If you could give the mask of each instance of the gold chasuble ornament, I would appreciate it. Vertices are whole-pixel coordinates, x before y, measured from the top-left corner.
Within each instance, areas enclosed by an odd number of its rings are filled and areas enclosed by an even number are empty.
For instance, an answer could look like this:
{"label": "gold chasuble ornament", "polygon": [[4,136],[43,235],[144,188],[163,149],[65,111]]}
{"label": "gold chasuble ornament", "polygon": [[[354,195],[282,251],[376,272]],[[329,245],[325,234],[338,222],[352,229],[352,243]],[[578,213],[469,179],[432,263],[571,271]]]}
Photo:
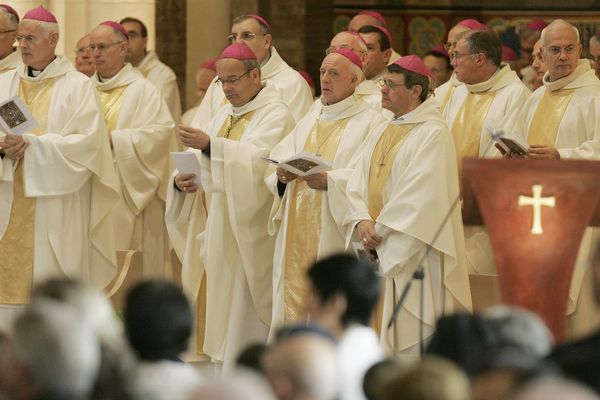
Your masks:
{"label": "gold chasuble ornament", "polygon": [[440,112],[443,113],[455,89],[455,86],[451,85],[450,86],[448,90],[447,90],[445,95],[443,99],[442,100],[440,107]]}
{"label": "gold chasuble ornament", "polygon": [[370,216],[373,220],[377,219],[383,207],[383,196],[384,188],[393,167],[394,161],[399,150],[411,131],[415,124],[396,125],[390,124],[380,136],[372,154],[369,173],[368,194],[368,208]]}
{"label": "gold chasuble ornament", "polygon": [[[296,180],[291,197],[287,230],[284,266],[284,317],[286,322],[302,319],[306,317],[306,306],[308,299],[308,284],[305,273],[315,260],[317,256],[321,227],[321,208],[323,191],[312,189],[303,181]],[[341,137],[347,125],[348,119],[328,121],[317,121],[308,136],[303,150],[310,153],[317,154],[321,158],[333,163]]]}
{"label": "gold chasuble ornament", "polygon": [[[20,160],[14,173],[13,200],[8,227],[0,243],[0,304],[24,304],[28,303],[31,290],[34,252],[35,212],[36,202],[34,198],[26,198],[24,191],[23,164]],[[29,133],[41,135],[46,131],[46,124],[50,102],[52,97],[54,79],[48,79],[37,82],[22,80],[20,81],[19,95],[23,100],[40,126]]]}
{"label": "gold chasuble ornament", "polygon": [[240,141],[244,132],[246,129],[254,114],[254,110],[247,113],[239,116],[229,115],[221,127],[216,137],[224,138],[235,141]]}
{"label": "gold chasuble ornament", "polygon": [[554,146],[558,132],[559,126],[565,111],[570,101],[575,89],[563,89],[554,91],[546,90],[540,101],[532,120],[528,133],[528,144],[538,144]]}
{"label": "gold chasuble ornament", "polygon": [[468,157],[479,157],[479,150],[481,130],[488,112],[494,99],[496,92],[473,93],[469,93],[457,114],[452,127],[452,133],[455,145],[458,166],[459,178],[462,173],[462,159]]}
{"label": "gold chasuble ornament", "polygon": [[116,129],[118,117],[121,109],[123,95],[128,85],[125,85],[104,91],[97,88],[97,91],[101,105],[104,119],[110,135]]}

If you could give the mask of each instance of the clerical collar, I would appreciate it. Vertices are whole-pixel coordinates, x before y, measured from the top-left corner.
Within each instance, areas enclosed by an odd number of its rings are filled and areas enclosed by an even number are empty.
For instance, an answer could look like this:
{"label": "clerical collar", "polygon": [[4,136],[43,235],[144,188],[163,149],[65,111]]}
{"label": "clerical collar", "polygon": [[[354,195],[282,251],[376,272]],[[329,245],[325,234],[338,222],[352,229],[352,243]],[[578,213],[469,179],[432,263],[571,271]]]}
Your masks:
{"label": "clerical collar", "polygon": [[[44,68],[40,70],[36,70],[29,66],[27,66],[27,75],[30,77],[34,77],[34,78],[38,76],[43,72],[45,68]],[[56,58],[56,56],[54,56],[54,57],[46,67],[52,63]]]}
{"label": "clerical collar", "polygon": [[323,120],[332,120],[342,113],[356,104],[357,100],[356,96],[353,94],[342,100],[334,104],[328,105],[324,104],[324,98],[321,98],[322,106],[321,112],[318,119]]}
{"label": "clerical collar", "polygon": [[497,82],[500,77],[500,74],[503,68],[499,66],[492,76],[485,81],[474,84],[469,84],[465,83],[465,85],[469,91],[469,92],[474,93],[488,92]]}

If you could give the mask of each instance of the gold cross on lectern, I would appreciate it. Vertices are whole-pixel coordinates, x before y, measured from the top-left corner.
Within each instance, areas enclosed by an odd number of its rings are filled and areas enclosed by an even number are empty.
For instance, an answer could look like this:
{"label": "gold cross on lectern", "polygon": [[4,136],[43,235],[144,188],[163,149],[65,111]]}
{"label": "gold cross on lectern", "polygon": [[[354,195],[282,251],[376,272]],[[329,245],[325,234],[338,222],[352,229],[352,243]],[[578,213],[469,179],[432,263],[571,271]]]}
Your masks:
{"label": "gold cross on lectern", "polygon": [[541,221],[541,206],[555,207],[556,200],[554,196],[548,197],[542,197],[542,185],[532,185],[532,189],[533,197],[529,197],[520,195],[518,199],[518,206],[533,206],[533,221],[531,231],[532,234],[536,234],[538,235],[543,233]]}

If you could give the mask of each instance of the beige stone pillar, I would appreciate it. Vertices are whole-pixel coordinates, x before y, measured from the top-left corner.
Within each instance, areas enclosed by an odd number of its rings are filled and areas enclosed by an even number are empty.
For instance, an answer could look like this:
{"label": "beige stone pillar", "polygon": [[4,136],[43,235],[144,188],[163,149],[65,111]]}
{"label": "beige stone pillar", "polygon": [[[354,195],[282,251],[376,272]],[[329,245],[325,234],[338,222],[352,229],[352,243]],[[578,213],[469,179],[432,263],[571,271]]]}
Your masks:
{"label": "beige stone pillar", "polygon": [[185,90],[186,108],[190,108],[196,103],[195,73],[199,65],[204,59],[216,57],[227,44],[226,37],[229,33],[231,20],[230,19],[230,0],[187,0],[187,19],[186,46],[185,51],[187,51],[186,72],[186,86]]}

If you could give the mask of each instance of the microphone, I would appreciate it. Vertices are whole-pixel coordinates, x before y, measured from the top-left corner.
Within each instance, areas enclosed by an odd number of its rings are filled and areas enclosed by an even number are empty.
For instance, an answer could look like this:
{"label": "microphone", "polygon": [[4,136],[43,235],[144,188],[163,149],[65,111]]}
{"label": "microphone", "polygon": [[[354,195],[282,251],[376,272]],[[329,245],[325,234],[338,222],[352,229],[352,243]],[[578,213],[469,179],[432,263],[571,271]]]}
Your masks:
{"label": "microphone", "polygon": [[[459,192],[450,207],[448,211],[439,225],[431,241],[431,245],[426,245],[426,250],[417,263],[417,267],[412,277],[406,284],[398,301],[394,307],[386,330],[391,329],[398,317],[401,308],[409,292],[413,280],[421,280],[421,291],[419,323],[420,355],[424,353],[423,323],[424,311],[424,287],[423,280],[425,275],[424,271],[423,262],[429,254],[430,250],[437,241],[441,233],[461,199],[461,193]],[[485,148],[482,154],[486,154],[492,144],[501,137],[505,135],[503,131],[494,132],[487,123],[484,123],[484,127],[489,133],[492,139]]]}

